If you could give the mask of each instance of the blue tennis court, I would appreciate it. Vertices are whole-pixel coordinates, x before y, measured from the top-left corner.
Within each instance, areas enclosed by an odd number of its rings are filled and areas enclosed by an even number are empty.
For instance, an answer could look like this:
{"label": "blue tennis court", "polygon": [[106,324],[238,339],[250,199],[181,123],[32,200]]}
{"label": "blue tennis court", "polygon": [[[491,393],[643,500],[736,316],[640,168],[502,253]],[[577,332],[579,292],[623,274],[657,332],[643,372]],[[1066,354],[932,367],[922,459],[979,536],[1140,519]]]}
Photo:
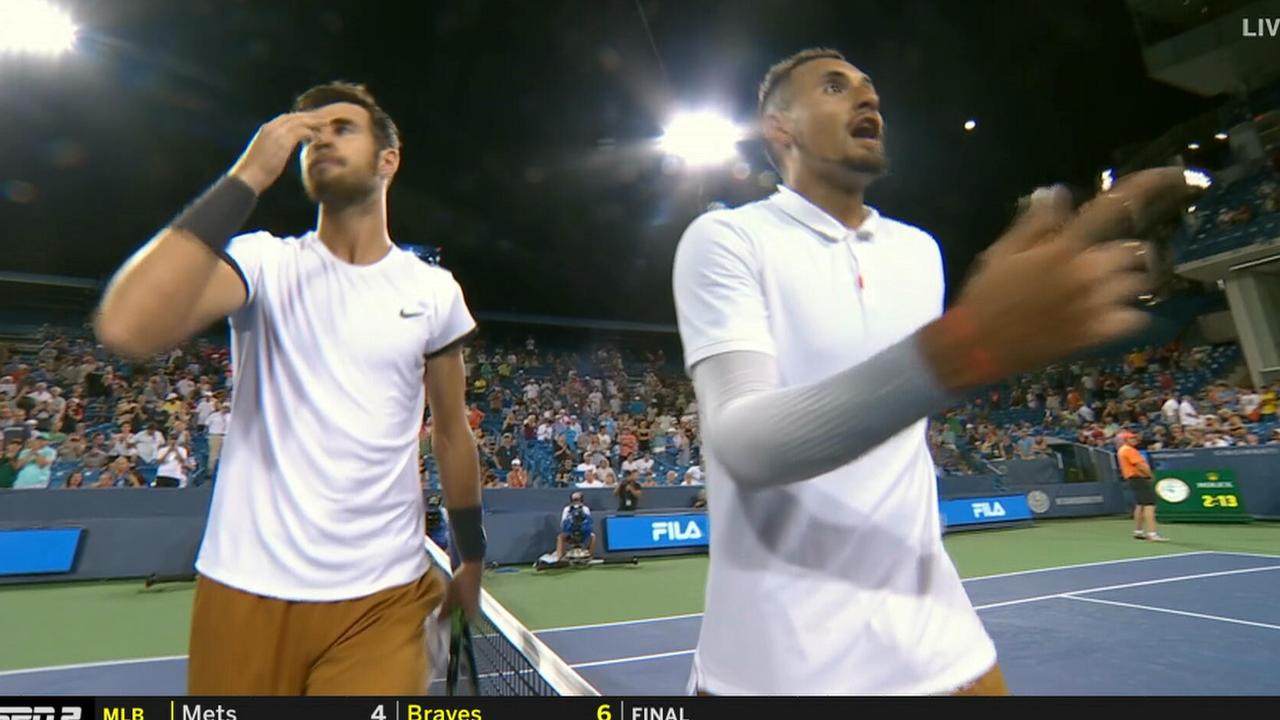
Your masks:
{"label": "blue tennis court", "polygon": [[[971,578],[964,583],[998,648],[1002,667],[1013,693],[1027,695],[1259,695],[1280,693],[1280,602],[1280,556],[1217,552],[1195,552]],[[643,620],[543,630],[536,634],[604,695],[674,695],[683,693],[702,616],[684,615]],[[0,694],[182,694],[185,688],[185,659],[181,656],[0,672]]]}

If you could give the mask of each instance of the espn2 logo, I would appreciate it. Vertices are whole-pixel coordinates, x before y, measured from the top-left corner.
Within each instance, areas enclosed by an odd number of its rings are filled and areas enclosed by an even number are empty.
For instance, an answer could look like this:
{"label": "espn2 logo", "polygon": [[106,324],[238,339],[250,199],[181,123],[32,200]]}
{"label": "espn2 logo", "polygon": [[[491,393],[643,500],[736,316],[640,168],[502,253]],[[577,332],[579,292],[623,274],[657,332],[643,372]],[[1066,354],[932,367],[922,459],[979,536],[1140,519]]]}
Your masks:
{"label": "espn2 logo", "polygon": [[61,713],[57,712],[55,708],[50,706],[36,706],[30,707],[15,706],[11,707],[0,707],[0,720],[82,720],[82,708],[73,706],[65,706],[61,708]]}

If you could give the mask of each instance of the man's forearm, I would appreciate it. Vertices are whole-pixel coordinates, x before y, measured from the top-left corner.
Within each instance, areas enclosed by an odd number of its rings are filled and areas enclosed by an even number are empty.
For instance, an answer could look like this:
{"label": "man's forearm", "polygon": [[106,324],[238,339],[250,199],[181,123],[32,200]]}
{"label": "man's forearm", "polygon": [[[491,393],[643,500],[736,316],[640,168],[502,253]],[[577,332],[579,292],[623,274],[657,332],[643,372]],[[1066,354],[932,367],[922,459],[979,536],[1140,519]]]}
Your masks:
{"label": "man's forearm", "polygon": [[443,490],[446,507],[451,510],[459,508],[475,507],[481,505],[480,475],[478,449],[470,432],[464,425],[462,429],[450,432],[438,432],[433,434],[433,449],[439,470],[441,486]]}
{"label": "man's forearm", "polygon": [[[700,408],[706,408],[703,432],[715,455],[735,481],[746,486],[762,488],[803,481],[848,464],[912,424],[951,405],[957,398],[941,381],[931,362],[931,354],[948,347],[944,341],[930,345],[917,333],[865,361],[818,382],[784,388],[779,386],[777,363],[771,356],[750,352],[726,353],[701,362],[693,369]],[[964,386],[975,373],[958,367],[944,373],[956,390]]]}

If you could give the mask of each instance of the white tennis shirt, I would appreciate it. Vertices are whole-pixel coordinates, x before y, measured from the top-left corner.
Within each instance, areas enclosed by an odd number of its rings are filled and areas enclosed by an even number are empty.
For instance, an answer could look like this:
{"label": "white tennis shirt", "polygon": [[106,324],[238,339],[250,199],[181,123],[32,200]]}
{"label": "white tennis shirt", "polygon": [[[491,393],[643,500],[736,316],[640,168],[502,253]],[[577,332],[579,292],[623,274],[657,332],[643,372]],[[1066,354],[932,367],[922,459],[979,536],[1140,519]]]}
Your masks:
{"label": "white tennis shirt", "polygon": [[260,231],[236,237],[227,249],[249,287],[247,304],[231,316],[234,383],[231,414],[207,527],[196,566],[199,572],[226,585],[261,595],[292,600],[325,601],[355,598],[414,581],[426,571],[424,509],[418,473],[418,435],[425,408],[424,359],[467,335],[476,327],[459,286],[448,271],[427,264],[399,247],[371,265],[356,266],[336,258],[312,232],[297,238],[279,238]]}
{"label": "white tennis shirt", "polygon": [[[928,694],[950,691],[978,678],[996,663],[995,648],[970,602],[941,539],[934,469],[922,419],[847,465],[799,483],[753,491],[735,484],[711,444],[704,446],[711,539],[705,610],[689,688],[717,694],[810,695]],[[875,210],[853,231],[795,192],[781,186],[770,198],[738,208],[706,213],[691,223],[678,246],[672,280],[687,369],[720,352],[755,351],[775,356],[783,387],[817,382],[879,353],[941,315],[944,301],[943,266],[936,240],[917,228],[880,216]]]}

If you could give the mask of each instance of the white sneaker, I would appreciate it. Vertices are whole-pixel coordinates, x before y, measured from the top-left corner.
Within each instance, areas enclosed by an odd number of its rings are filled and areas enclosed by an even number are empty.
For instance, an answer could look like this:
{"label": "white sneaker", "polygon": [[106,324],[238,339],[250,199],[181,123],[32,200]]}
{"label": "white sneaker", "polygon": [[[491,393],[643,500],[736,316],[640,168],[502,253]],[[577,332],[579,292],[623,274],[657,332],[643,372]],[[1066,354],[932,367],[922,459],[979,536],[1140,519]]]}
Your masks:
{"label": "white sneaker", "polygon": [[1134,530],[1133,535],[1134,539],[1142,540],[1146,538],[1146,533],[1140,530]]}
{"label": "white sneaker", "polygon": [[1169,540],[1157,533],[1151,533],[1146,536],[1147,540],[1155,542],[1168,542]]}

